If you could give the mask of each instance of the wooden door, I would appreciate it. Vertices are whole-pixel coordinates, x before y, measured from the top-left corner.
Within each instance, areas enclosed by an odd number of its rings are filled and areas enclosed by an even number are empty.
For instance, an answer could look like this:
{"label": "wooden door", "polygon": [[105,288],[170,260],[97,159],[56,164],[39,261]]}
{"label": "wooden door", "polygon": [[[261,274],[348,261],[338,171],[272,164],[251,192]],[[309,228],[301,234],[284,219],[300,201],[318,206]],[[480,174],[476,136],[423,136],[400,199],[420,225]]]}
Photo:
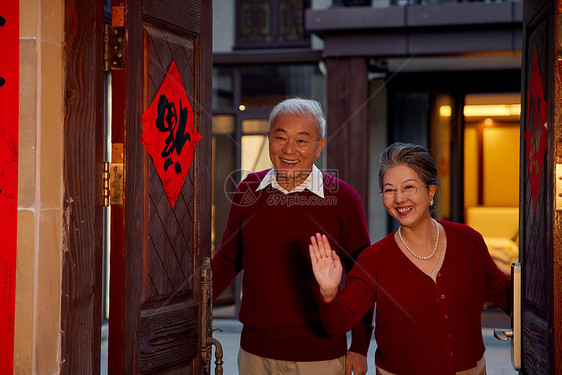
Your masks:
{"label": "wooden door", "polygon": [[[202,374],[200,351],[201,343],[200,333],[201,267],[205,257],[210,256],[211,185],[211,81],[212,73],[211,32],[212,17],[211,0],[121,0],[112,2],[114,27],[122,21],[124,28],[124,57],[123,70],[114,71],[112,77],[113,145],[123,143],[124,183],[124,201],[122,207],[112,207],[112,215],[109,338],[109,374]],[[192,164],[182,169],[187,175],[175,202],[171,202],[164,189],[165,183],[157,172],[158,154],[154,160],[143,145],[143,114],[153,102],[170,69],[175,66],[181,78],[182,85],[193,112],[193,125],[202,138],[194,147]],[[175,102],[176,110],[180,113],[180,104]],[[188,107],[184,97],[182,108]]]}
{"label": "wooden door", "polygon": [[562,278],[561,205],[556,198],[562,191],[556,191],[556,164],[562,163],[561,100],[561,50],[556,48],[560,40],[560,20],[560,5],[554,0],[530,0],[524,2],[524,13],[522,87],[520,214],[520,261],[522,265],[522,356],[523,374],[562,374],[562,313]]}

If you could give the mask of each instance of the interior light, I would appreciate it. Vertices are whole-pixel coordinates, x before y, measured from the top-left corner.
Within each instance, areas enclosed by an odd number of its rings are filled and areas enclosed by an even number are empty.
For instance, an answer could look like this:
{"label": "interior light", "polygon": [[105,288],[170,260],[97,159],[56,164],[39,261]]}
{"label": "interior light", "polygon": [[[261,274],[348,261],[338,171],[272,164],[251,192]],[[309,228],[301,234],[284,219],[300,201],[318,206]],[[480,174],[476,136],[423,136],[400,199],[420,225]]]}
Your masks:
{"label": "interior light", "polygon": [[489,126],[493,124],[494,122],[492,118],[486,118],[484,121],[485,124]]}
{"label": "interior light", "polygon": [[465,105],[463,111],[464,117],[488,117],[511,116],[519,116],[521,111],[521,104],[506,104],[504,105]]}
{"label": "interior light", "polygon": [[239,104],[239,110],[242,111],[243,111],[247,108],[245,106],[241,104],[240,106]]}
{"label": "interior light", "polygon": [[440,106],[439,112],[441,117],[450,117],[452,113],[452,111],[451,106]]}

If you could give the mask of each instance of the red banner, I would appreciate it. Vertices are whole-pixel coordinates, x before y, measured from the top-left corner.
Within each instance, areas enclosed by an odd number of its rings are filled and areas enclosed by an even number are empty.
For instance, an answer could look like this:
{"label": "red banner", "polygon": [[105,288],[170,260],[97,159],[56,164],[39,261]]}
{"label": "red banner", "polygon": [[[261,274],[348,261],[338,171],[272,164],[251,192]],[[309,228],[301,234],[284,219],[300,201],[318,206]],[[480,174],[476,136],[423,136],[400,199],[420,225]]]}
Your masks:
{"label": "red banner", "polygon": [[532,70],[531,77],[527,94],[527,109],[526,128],[523,135],[526,141],[527,167],[529,176],[531,190],[535,211],[537,204],[542,174],[542,169],[548,142],[548,132],[547,128],[548,124],[548,106],[544,98],[542,77],[538,62],[539,54],[535,51]]}
{"label": "red banner", "polygon": [[12,374],[13,370],[15,286],[17,241],[17,202],[18,180],[18,131],[19,95],[19,1],[6,1],[0,9],[0,75],[0,249],[0,287],[2,297],[0,303],[0,374]]}
{"label": "red banner", "polygon": [[144,146],[152,158],[156,170],[162,182],[164,190],[173,208],[192,164],[194,148],[201,138],[194,126],[194,113],[175,62],[173,60],[166,76],[153,101],[142,117],[143,122],[142,141]]}

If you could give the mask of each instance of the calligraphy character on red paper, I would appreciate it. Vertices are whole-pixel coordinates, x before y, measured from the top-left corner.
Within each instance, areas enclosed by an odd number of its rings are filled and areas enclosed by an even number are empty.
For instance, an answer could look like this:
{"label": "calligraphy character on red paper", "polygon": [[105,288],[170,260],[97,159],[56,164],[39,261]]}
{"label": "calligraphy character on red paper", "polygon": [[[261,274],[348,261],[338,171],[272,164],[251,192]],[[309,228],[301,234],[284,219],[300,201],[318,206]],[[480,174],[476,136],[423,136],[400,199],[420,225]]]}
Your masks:
{"label": "calligraphy character on red paper", "polygon": [[159,98],[158,107],[158,116],[155,121],[156,126],[160,132],[170,132],[165,141],[165,146],[161,153],[162,157],[166,158],[164,165],[164,170],[167,170],[173,164],[177,175],[181,174],[181,164],[177,161],[172,161],[172,156],[174,149],[179,156],[186,141],[191,142],[191,137],[189,132],[185,132],[188,114],[188,108],[183,108],[181,100],[179,102],[179,122],[175,107],[175,103],[168,101],[166,95],[161,94]]}

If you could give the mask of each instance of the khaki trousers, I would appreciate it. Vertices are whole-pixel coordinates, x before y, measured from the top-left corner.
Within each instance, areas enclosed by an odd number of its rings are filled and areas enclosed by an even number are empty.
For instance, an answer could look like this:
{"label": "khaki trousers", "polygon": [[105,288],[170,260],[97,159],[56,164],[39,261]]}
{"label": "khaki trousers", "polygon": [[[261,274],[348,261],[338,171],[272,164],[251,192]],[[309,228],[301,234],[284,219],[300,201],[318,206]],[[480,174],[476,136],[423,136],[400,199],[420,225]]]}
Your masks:
{"label": "khaki trousers", "polygon": [[[484,368],[480,374],[480,375],[484,375],[488,374],[486,372],[486,368]],[[376,375],[383,375],[377,368],[376,370]]]}
{"label": "khaki trousers", "polygon": [[345,357],[324,361],[300,362],[277,360],[261,357],[247,352],[240,348],[238,355],[238,361],[239,375],[343,375],[345,368]]}

